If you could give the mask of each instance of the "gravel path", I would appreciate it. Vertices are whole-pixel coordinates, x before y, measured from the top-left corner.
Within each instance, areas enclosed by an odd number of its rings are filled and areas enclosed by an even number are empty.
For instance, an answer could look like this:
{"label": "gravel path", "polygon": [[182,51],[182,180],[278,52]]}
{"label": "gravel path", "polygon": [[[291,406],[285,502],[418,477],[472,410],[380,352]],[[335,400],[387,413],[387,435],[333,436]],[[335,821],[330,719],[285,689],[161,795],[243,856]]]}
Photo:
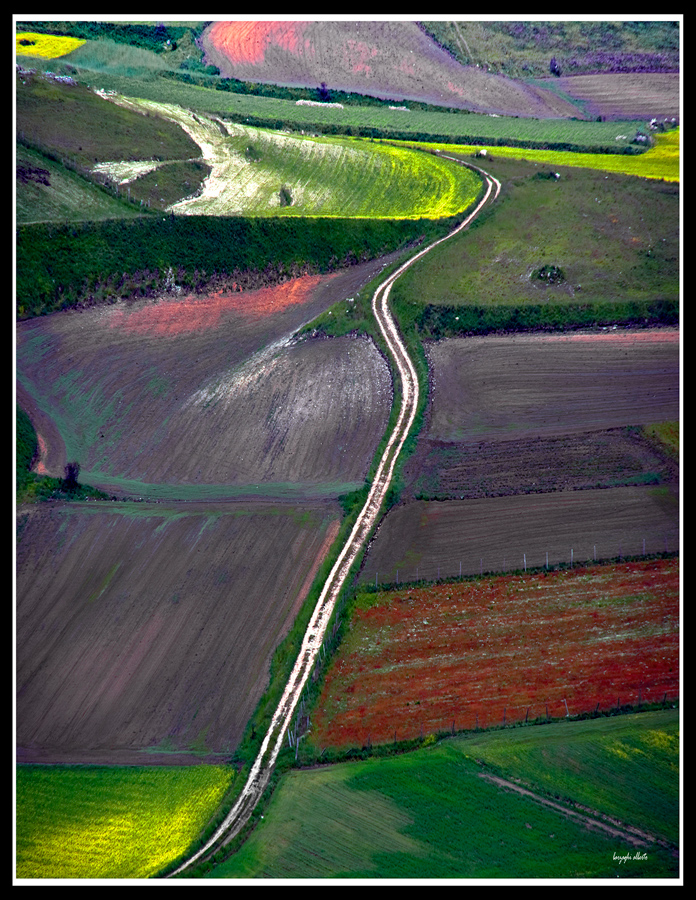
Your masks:
{"label": "gravel path", "polygon": [[305,634],[297,660],[244,788],[228,815],[207,843],[174,871],[172,877],[180,874],[234,838],[246,823],[268,784],[285,736],[304,686],[315,664],[336,601],[350,569],[361,551],[375,523],[392,480],[397,459],[415,419],[419,396],[417,373],[388,306],[388,298],[392,285],[401,274],[434,247],[458,233],[468,225],[491,197],[497,198],[501,184],[481,169],[471,166],[483,176],[486,187],[485,195],[466,219],[449,234],[427,246],[400,267],[380,284],[373,297],[372,309],[400,377],[402,388],[401,406],[398,419],[381,459],[366,502],[347,540],[326,581]]}

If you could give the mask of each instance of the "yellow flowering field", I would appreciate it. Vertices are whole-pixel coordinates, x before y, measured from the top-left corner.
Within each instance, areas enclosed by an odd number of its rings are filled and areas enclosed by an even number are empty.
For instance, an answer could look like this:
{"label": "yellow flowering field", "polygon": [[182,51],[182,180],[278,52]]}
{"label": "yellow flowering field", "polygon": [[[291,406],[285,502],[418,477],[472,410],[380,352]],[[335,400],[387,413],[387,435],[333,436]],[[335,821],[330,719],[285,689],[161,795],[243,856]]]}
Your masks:
{"label": "yellow flowering field", "polygon": [[107,879],[151,877],[182,855],[199,836],[216,810],[233,778],[233,770],[220,766],[103,767],[97,766],[19,766],[17,771],[16,848],[16,877],[20,879],[51,879],[72,878]]}
{"label": "yellow flowering field", "polygon": [[[16,33],[16,55],[33,56],[51,59],[64,56],[85,44],[85,40],[71,37],[37,33]],[[30,44],[23,44],[22,41],[30,41]]]}
{"label": "yellow flowering field", "polygon": [[644,153],[632,155],[622,154],[580,153],[575,152],[499,146],[487,147],[476,145],[444,144],[421,142],[418,146],[437,149],[444,153],[472,154],[484,149],[493,157],[502,157],[526,160],[551,165],[580,167],[670,181],[680,181],[679,156],[679,128],[672,131],[654,135],[655,145]]}

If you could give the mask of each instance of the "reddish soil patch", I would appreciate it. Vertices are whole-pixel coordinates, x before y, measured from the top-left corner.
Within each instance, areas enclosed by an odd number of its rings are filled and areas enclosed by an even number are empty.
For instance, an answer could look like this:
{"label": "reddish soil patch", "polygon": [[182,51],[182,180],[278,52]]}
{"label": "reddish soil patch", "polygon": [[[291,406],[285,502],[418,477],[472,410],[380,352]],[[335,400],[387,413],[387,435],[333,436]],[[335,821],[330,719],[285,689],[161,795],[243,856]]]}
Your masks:
{"label": "reddish soil patch", "polygon": [[111,486],[111,475],[153,483],[225,485],[263,482],[336,482],[340,494],[346,483],[362,482],[389,415],[391,378],[385,361],[371,342],[349,338],[286,345],[291,334],[318,314],[361,289],[393,255],[322,276],[304,276],[275,287],[181,299],[144,300],[63,312],[17,324],[17,379],[24,389],[23,404],[49,448],[44,464],[48,473],[62,477],[66,453],[80,462],[84,483]]}
{"label": "reddish soil patch", "polygon": [[600,566],[546,574],[502,576],[477,582],[404,589],[364,596],[352,616],[351,627],[328,675],[312,721],[312,742],[318,746],[362,746],[370,738],[373,743],[416,737],[420,734],[441,730],[486,727],[546,716],[570,715],[641,701],[660,701],[679,692],[679,560],[668,559]]}
{"label": "reddish soil patch", "polygon": [[340,90],[397,100],[419,100],[452,107],[504,114],[541,117],[573,116],[577,113],[573,105],[541,87],[533,89],[507,78],[487,73],[476,67],[463,67],[412,22],[334,22],[313,22],[216,22],[203,33],[202,42],[208,61],[219,67],[224,75],[244,80],[317,88],[324,81],[331,90]]}
{"label": "reddish soil patch", "polygon": [[114,310],[109,321],[110,328],[117,328],[136,333],[169,336],[194,332],[218,327],[230,319],[230,313],[239,314],[249,318],[264,318],[285,311],[288,307],[307,304],[316,288],[337,276],[331,275],[302,276],[279,285],[255,290],[219,292],[206,296],[188,296],[184,298],[163,298],[157,302]]}

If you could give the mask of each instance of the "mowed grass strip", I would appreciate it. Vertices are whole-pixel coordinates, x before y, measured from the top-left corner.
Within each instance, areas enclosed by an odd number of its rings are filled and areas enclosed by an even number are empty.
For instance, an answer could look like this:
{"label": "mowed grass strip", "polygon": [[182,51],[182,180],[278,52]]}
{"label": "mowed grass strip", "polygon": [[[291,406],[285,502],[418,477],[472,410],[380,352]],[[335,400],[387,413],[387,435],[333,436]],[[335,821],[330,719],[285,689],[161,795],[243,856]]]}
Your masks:
{"label": "mowed grass strip", "polygon": [[149,878],[183,854],[199,835],[216,811],[233,778],[233,769],[217,766],[163,767],[17,766],[16,874],[19,879],[106,878]]}
{"label": "mowed grass strip", "polygon": [[[480,747],[465,739],[451,739],[396,757],[360,761],[289,773],[282,780],[257,828],[240,850],[208,875],[212,878],[513,878],[676,877],[679,864],[667,849],[652,843],[640,848],[648,858],[620,862],[615,856],[635,853],[636,847],[530,798],[502,789],[480,775],[488,770],[478,762]],[[664,738],[669,744],[668,754],[648,752],[644,773],[668,792],[667,820],[671,827],[678,792],[671,769],[675,761],[673,719],[657,721],[646,714],[630,717],[631,733],[627,738],[628,718],[565,724],[495,733],[489,742],[503,755],[519,733],[532,741],[538,731],[538,748],[550,745],[574,760],[579,778],[604,797],[614,772],[594,766],[597,756],[583,750],[610,745],[612,741],[629,740],[651,748]],[[636,792],[636,801],[653,825],[660,816],[649,810],[651,794]],[[626,810],[615,790],[602,805],[613,816]],[[621,757],[615,759],[621,781],[630,773]],[[509,777],[516,777],[513,764],[505,770]],[[619,737],[612,735],[615,723],[621,728]]]}

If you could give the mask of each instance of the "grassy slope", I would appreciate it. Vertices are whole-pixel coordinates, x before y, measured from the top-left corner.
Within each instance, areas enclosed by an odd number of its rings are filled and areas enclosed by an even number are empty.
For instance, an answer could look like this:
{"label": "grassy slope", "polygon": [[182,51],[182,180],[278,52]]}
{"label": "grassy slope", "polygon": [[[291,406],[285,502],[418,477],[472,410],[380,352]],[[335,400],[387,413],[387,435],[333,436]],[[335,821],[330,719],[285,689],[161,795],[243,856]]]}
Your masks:
{"label": "grassy slope", "polygon": [[[478,776],[483,769],[477,759],[498,756],[500,773],[509,778],[539,775],[545,747],[557,747],[576,769],[572,783],[559,766],[550,768],[542,786],[554,794],[558,789],[572,801],[588,801],[593,810],[634,820],[673,840],[678,814],[678,712],[667,712],[498,732],[478,738],[449,740],[401,757],[344,764],[288,774],[278,787],[263,821],[239,852],[214,870],[211,877],[482,878],[670,877],[676,875],[676,864],[664,850],[650,845],[646,861],[615,862],[613,852],[630,849],[623,841],[596,833],[529,799],[502,790]],[[641,751],[640,764],[615,752],[624,747]],[[629,803],[624,796],[627,782],[634,788]],[[520,749],[520,739],[526,742],[526,752]]]}
{"label": "grassy slope", "polygon": [[21,146],[17,148],[16,159],[18,170],[30,173],[28,180],[17,179],[16,207],[16,224],[52,221],[91,221],[115,218],[129,218],[140,214],[136,207],[113,195],[74,171],[36,150]]}
{"label": "grassy slope", "polygon": [[[514,77],[548,76],[551,56],[555,56],[562,69],[577,74],[586,71],[597,71],[598,67],[608,67],[612,58],[615,65],[620,60],[628,71],[640,61],[636,57],[642,54],[660,54],[671,68],[679,67],[679,28],[676,22],[645,22],[641,23],[589,21],[571,22],[558,21],[520,22],[426,22],[422,26],[464,65],[480,65],[491,71]],[[607,59],[597,58],[603,53]]]}
{"label": "grassy slope", "polygon": [[99,96],[83,84],[70,85],[35,76],[18,76],[16,125],[18,137],[62,156],[68,157],[78,165],[88,167],[97,162],[119,159],[131,160],[146,159],[186,159],[201,155],[198,146],[175,124],[156,117],[149,117],[118,106]]}
{"label": "grassy slope", "polygon": [[[498,204],[485,219],[485,227],[477,226],[439,247],[400,279],[393,294],[398,307],[404,314],[425,302],[441,305],[516,306],[553,304],[570,305],[637,300],[677,300],[679,293],[679,188],[667,184],[627,178],[589,170],[563,169],[559,180],[535,177],[541,170],[524,162],[494,159],[484,165],[505,184]],[[532,276],[543,265],[560,266],[565,274],[564,282],[549,285]]]}

